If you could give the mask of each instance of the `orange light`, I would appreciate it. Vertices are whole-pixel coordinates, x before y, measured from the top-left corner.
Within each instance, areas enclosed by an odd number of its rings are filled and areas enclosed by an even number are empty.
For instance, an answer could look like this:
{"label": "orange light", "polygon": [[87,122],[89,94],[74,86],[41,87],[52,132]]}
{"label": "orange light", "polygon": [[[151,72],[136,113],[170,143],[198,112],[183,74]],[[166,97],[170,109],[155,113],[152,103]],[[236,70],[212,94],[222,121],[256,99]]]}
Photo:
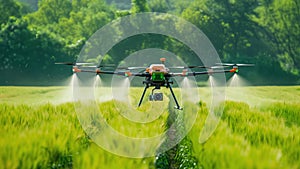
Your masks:
{"label": "orange light", "polygon": [[187,74],[187,69],[184,69],[182,72],[182,76],[186,76]]}
{"label": "orange light", "polygon": [[73,66],[73,72],[76,73],[81,72],[81,71],[77,66]]}
{"label": "orange light", "polygon": [[132,73],[130,72],[125,72],[125,76],[127,77],[132,76]]}
{"label": "orange light", "polygon": [[96,69],[96,73],[99,74],[101,73],[101,70],[100,69]]}
{"label": "orange light", "polygon": [[233,73],[237,71],[237,68],[234,68],[229,71],[232,73]]}

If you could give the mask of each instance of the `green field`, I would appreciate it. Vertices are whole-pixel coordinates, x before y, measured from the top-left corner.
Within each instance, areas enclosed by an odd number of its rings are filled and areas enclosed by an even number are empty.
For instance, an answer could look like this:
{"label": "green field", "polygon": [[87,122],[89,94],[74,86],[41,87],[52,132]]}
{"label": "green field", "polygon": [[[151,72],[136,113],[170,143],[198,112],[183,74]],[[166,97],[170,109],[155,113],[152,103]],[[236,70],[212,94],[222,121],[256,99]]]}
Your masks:
{"label": "green field", "polygon": [[[269,87],[251,87],[231,88],[226,90],[227,95],[222,119],[212,137],[205,144],[199,144],[198,139],[208,113],[207,107],[209,94],[209,88],[200,88],[202,103],[196,106],[200,106],[196,122],[187,137],[193,142],[191,154],[197,159],[197,167],[202,168],[278,168],[300,168],[300,86],[280,87],[275,86]],[[0,168],[118,168],[155,168],[155,157],[139,159],[121,157],[110,153],[98,147],[84,132],[77,118],[70,94],[70,90],[66,87],[0,87]],[[166,112],[157,121],[147,125],[132,125],[133,132],[129,132],[128,128],[120,126],[129,126],[133,124],[119,118],[114,108],[106,116],[115,128],[129,135],[135,136],[140,134],[151,135],[162,132],[165,126],[161,123],[165,123],[168,108],[165,108]],[[101,107],[109,109],[113,105],[113,101],[102,102]],[[133,129],[143,127],[142,132]]]}

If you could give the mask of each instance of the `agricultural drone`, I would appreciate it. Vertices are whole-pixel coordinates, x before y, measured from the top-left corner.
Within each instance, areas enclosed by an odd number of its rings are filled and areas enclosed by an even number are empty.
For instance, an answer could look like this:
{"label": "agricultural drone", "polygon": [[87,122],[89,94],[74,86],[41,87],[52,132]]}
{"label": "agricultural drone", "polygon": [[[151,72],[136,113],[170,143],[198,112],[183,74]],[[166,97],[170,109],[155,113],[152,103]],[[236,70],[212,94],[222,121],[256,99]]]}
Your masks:
{"label": "agricultural drone", "polygon": [[[202,75],[206,74],[211,75],[217,73],[238,73],[238,67],[243,66],[255,66],[252,64],[240,64],[222,63],[218,63],[214,66],[209,67],[203,66],[186,66],[166,67],[165,64],[166,58],[160,58],[161,64],[152,64],[148,67],[119,67],[113,71],[105,70],[105,67],[114,67],[114,65],[95,66],[89,66],[90,63],[79,63],[61,62],[55,64],[72,65],[73,67],[73,73],[87,72],[88,73],[96,73],[96,75],[106,74],[117,75],[128,77],[132,76],[143,77],[146,79],[142,82],[145,86],[139,102],[138,107],[141,105],[147,89],[150,87],[153,87],[152,92],[149,97],[150,101],[163,101],[163,93],[154,93],[154,90],[158,90],[162,87],[170,88],[169,89],[176,104],[175,108],[181,110],[182,110],[177,100],[172,88],[173,80],[172,82],[172,77],[180,76],[182,77]],[[204,68],[207,70],[198,72],[194,71],[187,71],[194,68]],[[170,72],[170,69],[182,69],[181,73]],[[136,69],[144,70],[145,71],[138,73],[130,71]],[[232,69],[222,69],[230,67]],[[90,69],[91,67],[95,69],[92,70]]]}

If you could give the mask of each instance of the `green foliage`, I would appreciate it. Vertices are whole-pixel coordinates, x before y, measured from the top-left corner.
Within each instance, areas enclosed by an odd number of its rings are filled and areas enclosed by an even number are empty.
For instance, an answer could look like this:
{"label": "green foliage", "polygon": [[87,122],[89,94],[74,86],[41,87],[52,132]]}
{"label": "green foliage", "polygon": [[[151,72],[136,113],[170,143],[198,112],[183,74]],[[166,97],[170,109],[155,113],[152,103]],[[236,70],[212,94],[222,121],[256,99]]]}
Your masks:
{"label": "green foliage", "polygon": [[198,169],[198,161],[194,156],[192,153],[193,151],[193,144],[190,139],[186,137],[180,142],[177,148],[177,152],[175,158],[176,161],[179,166],[178,168],[181,169],[188,169],[186,168],[193,169]]}
{"label": "green foliage", "polygon": [[0,139],[0,149],[4,151],[0,151],[0,168],[100,168],[128,168],[128,169],[136,167],[141,168],[148,168],[149,164],[154,158],[140,159],[131,159],[117,156],[98,148],[85,134],[78,120],[72,103],[67,103],[59,105],[46,104],[40,105],[30,106],[22,104],[15,106],[12,104],[1,103],[0,108],[0,129],[2,136]]}
{"label": "green foliage", "polygon": [[132,5],[131,12],[134,13],[144,12],[148,12],[149,10],[147,2],[147,0],[132,0]]}
{"label": "green foliage", "polygon": [[[283,153],[283,162],[289,162],[296,163],[293,165],[299,165],[299,163],[295,162],[296,158],[299,157],[299,149],[295,147],[295,149],[291,149],[291,146],[296,145],[300,143],[300,138],[296,136],[299,131],[299,126],[297,124],[299,123],[299,105],[286,105],[277,103],[272,105],[266,112],[261,112],[254,110],[249,109],[248,105],[241,103],[228,102],[226,105],[226,109],[223,116],[226,120],[233,133],[237,133],[242,134],[247,141],[254,146],[261,146],[268,145],[274,148],[280,148]],[[291,123],[297,125],[296,127],[291,126]],[[286,123],[283,122],[282,118],[286,119]],[[294,120],[291,120],[291,116],[293,116]],[[272,113],[268,113],[269,110]]]}
{"label": "green foliage", "polygon": [[275,104],[267,108],[267,110],[268,110],[277,117],[279,118],[283,118],[287,126],[291,127],[293,125],[300,126],[300,106],[297,104],[281,103],[277,103],[279,104]]}
{"label": "green foliage", "polygon": [[70,0],[54,1],[45,0],[40,2],[39,6],[40,6],[39,10],[33,13],[25,16],[29,18],[31,25],[40,29],[46,29],[50,30],[58,36],[64,38],[68,45],[75,44],[79,41],[83,40],[87,40],[90,36],[104,25],[113,19],[114,19],[114,12],[112,11],[112,7],[110,7],[102,0],[81,1],[75,0],[71,2]]}
{"label": "green foliage", "polygon": [[[181,141],[168,151],[162,153],[158,153],[156,157],[155,166],[158,169],[185,169],[189,168],[190,169],[198,169],[198,160],[194,157],[193,153],[193,144],[189,137],[185,136]],[[185,111],[194,111],[190,108],[194,106],[190,103],[185,103],[184,108],[188,110],[178,111],[174,110],[173,99],[169,104],[169,114],[166,127],[167,133],[167,137],[165,141],[159,149],[167,145],[171,145],[177,142],[184,134],[186,130],[185,125],[185,120],[186,116]]]}
{"label": "green foliage", "polygon": [[[67,104],[55,107],[49,104],[43,105],[39,107],[30,107],[25,105],[13,106],[14,105],[1,104],[0,108],[1,116],[1,132],[6,139],[11,139],[11,142],[7,142],[3,144],[4,139],[1,139],[1,149],[5,150],[5,154],[1,153],[1,168],[68,168],[72,166],[72,158],[71,153],[75,153],[74,149],[76,149],[77,145],[73,140],[72,135],[76,135],[77,133],[82,132],[79,125],[76,124],[77,120],[75,115],[69,113],[74,111],[72,104]],[[62,138],[62,132],[64,132],[63,136]]]}
{"label": "green foliage", "polygon": [[[203,144],[199,144],[198,139],[208,113],[208,107],[206,102],[200,102],[198,114],[196,121],[188,136],[181,141],[176,150],[169,153],[159,154],[156,158],[134,159],[120,157],[112,154],[98,147],[83,131],[77,118],[73,103],[66,103],[58,105],[50,104],[62,96],[57,91],[66,89],[59,87],[0,87],[0,130],[1,134],[0,143],[0,168],[128,168],[167,168],[171,165],[178,168],[197,168],[192,164],[197,163],[198,168],[299,168],[300,145],[299,110],[299,86],[293,87],[249,87],[256,99],[260,101],[269,98],[263,106],[250,106],[244,103],[229,101],[225,102],[224,113],[218,127],[210,139]],[[110,110],[105,116],[110,120],[110,124],[122,132],[129,134],[131,124],[123,120],[120,124],[120,118],[115,110],[113,100],[106,103],[102,103],[101,108]],[[155,122],[150,128],[149,132],[161,132],[165,129],[162,125],[160,131],[156,131],[158,126]],[[131,94],[135,102],[135,95],[139,95],[143,88],[134,88],[135,92]],[[178,122],[185,115],[181,113],[177,119]],[[166,118],[160,118],[160,124],[165,122]],[[172,116],[170,122],[176,120],[176,116]],[[171,153],[174,161],[168,161]],[[186,104],[185,109],[195,106]],[[130,136],[135,136],[138,134],[133,132]],[[36,104],[36,100],[43,101]],[[203,90],[202,94],[209,91]],[[175,109],[171,107],[170,112]],[[128,126],[122,129],[123,125]],[[182,129],[182,125],[177,128]]]}
{"label": "green foliage", "polygon": [[164,13],[168,12],[170,7],[168,6],[171,5],[167,3],[167,0],[152,0],[150,1],[149,2],[149,7],[152,13],[153,12],[164,12]]}
{"label": "green foliage", "polygon": [[[241,102],[237,102],[227,101],[225,104],[224,113],[218,127],[213,135],[208,142],[200,145],[194,146],[195,153],[200,163],[203,168],[298,168],[300,164],[297,159],[299,156],[299,151],[298,146],[294,146],[300,143],[299,131],[299,127],[290,127],[284,123],[282,119],[275,116],[270,111],[265,109],[259,110]],[[191,131],[189,135],[193,142],[198,142],[199,134],[203,125],[203,120],[207,115],[208,111],[201,110],[195,126]],[[289,113],[277,106],[277,103],[270,106],[287,113]],[[290,108],[296,111],[298,106],[292,104]]]}
{"label": "green foliage", "polygon": [[268,41],[271,48],[275,50],[277,58],[279,59],[282,67],[286,70],[295,74],[299,74],[299,69],[300,65],[299,61],[300,47],[299,49],[300,40],[299,42],[300,32],[300,26],[299,22],[300,18],[300,5],[299,1],[295,0],[274,0],[270,1],[264,0],[260,0],[262,5],[256,8],[257,15],[253,19],[260,25],[269,33],[265,35]]}
{"label": "green foliage", "polygon": [[0,0],[0,12],[1,10],[0,21],[1,25],[0,25],[2,28],[2,24],[7,22],[10,19],[8,18],[12,16],[16,17],[20,17],[22,15],[21,10],[21,6],[18,2],[17,4],[14,0]]}
{"label": "green foliage", "polygon": [[39,10],[29,15],[33,15],[34,16],[30,17],[31,21],[29,21],[33,24],[38,25],[45,25],[49,24],[58,23],[61,18],[68,18],[72,8],[71,3],[71,1],[67,0],[43,0],[39,2]]}
{"label": "green foliage", "polygon": [[[295,8],[300,5],[295,1],[258,1],[254,0],[240,1],[221,1],[217,0],[209,1],[195,1],[180,14],[187,19],[202,29],[212,42],[220,55],[221,59],[226,62],[250,62],[258,64],[256,71],[247,75],[250,78],[255,76],[254,80],[260,81],[259,78],[270,78],[271,84],[277,81],[268,75],[272,74],[276,76],[286,77],[280,82],[291,81],[295,81],[295,77],[290,76],[287,74],[297,74],[297,68],[299,58],[297,58],[299,50],[299,40],[296,40],[299,36],[298,26],[299,14]],[[257,71],[257,69],[263,69],[265,71]],[[284,67],[283,72],[281,67]]]}
{"label": "green foliage", "polygon": [[[30,78],[18,79],[29,82],[33,79],[44,79],[45,72],[56,69],[53,74],[64,71],[63,75],[54,77],[57,81],[71,72],[66,69],[52,66],[53,61],[75,61],[85,41],[100,28],[118,17],[141,12],[163,12],[175,14],[188,20],[204,31],[214,45],[224,62],[237,62],[256,63],[255,71],[248,71],[244,75],[259,84],[296,84],[299,78],[300,34],[299,24],[300,16],[299,10],[300,4],[297,0],[247,0],[243,1],[229,0],[224,1],[218,0],[188,0],[184,1],[168,0],[132,0],[131,10],[129,1],[111,0],[40,0],[37,11],[32,12],[27,5],[16,0],[1,0],[0,6],[1,14],[0,18],[1,28],[0,41],[2,69],[5,73],[2,84],[23,84],[6,72],[12,71],[19,72],[22,65],[35,64],[25,69],[33,69],[29,71],[21,70]],[[116,45],[109,53],[109,62],[118,63],[126,56],[134,51],[152,47],[156,47],[171,51],[179,56],[183,56],[187,65],[195,62],[195,54],[186,46],[171,37],[163,37],[159,35],[139,35],[125,40]],[[47,74],[48,78],[52,77],[52,73]],[[13,26],[17,29],[7,29]],[[44,66],[38,69],[38,65]],[[42,84],[48,83],[43,80]],[[39,54],[41,58],[37,59]]]}
{"label": "green foliage", "polygon": [[[47,79],[43,78],[44,77],[48,78],[59,77],[59,74],[57,77],[53,68],[55,67],[54,62],[58,60],[62,60],[69,56],[73,61],[73,57],[67,54],[69,53],[73,55],[72,50],[65,48],[65,44],[63,40],[57,37],[53,34],[45,30],[38,30],[28,27],[28,21],[25,19],[19,19],[11,17],[9,21],[4,25],[0,31],[0,44],[1,52],[0,56],[2,63],[0,66],[1,73],[7,81],[16,80],[24,80],[25,84],[28,79],[34,79],[43,81]],[[18,74],[21,79],[17,79],[13,78],[14,74]],[[73,50],[77,50],[74,47]],[[61,72],[63,69],[60,69]],[[77,53],[78,51],[74,52]]]}
{"label": "green foliage", "polygon": [[257,38],[255,34],[258,30],[257,25],[251,20],[249,16],[254,14],[254,10],[258,5],[255,0],[239,1],[221,1],[215,0],[213,1],[195,1],[190,7],[183,11],[182,16],[186,18],[203,30],[210,39],[217,49],[221,56],[225,60],[231,60],[238,57],[243,56],[248,56],[252,57],[257,55],[257,50],[253,50],[256,46]]}
{"label": "green foliage", "polygon": [[114,6],[118,9],[123,10],[129,10],[131,7],[131,0],[106,0],[107,3]]}
{"label": "green foliage", "polygon": [[[74,61],[84,43],[85,39],[87,39],[97,30],[102,26],[114,18],[114,14],[103,1],[99,0],[89,1],[75,1],[71,4],[70,0],[58,1],[52,1],[44,0],[39,3],[39,10],[24,17],[19,19],[12,17],[6,24],[2,24],[0,32],[0,44],[1,52],[0,57],[2,62],[0,67],[1,73],[5,80],[0,84],[13,84],[21,81],[25,84],[31,82],[31,84],[44,84],[55,81],[60,81],[61,77],[66,77],[71,71],[65,67],[58,67],[53,63],[64,61]],[[19,78],[15,78],[14,74],[18,74]],[[38,82],[33,83],[33,79]],[[83,25],[89,25],[88,27]]]}

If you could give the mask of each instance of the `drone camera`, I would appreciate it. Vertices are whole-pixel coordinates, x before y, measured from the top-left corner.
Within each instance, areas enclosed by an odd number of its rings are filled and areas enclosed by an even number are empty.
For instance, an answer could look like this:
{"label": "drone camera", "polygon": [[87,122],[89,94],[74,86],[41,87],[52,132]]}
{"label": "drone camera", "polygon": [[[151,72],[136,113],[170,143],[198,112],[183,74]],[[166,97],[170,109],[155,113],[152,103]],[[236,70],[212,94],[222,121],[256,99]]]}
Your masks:
{"label": "drone camera", "polygon": [[153,93],[155,94],[151,94],[149,97],[149,100],[152,101],[163,101],[163,93]]}

